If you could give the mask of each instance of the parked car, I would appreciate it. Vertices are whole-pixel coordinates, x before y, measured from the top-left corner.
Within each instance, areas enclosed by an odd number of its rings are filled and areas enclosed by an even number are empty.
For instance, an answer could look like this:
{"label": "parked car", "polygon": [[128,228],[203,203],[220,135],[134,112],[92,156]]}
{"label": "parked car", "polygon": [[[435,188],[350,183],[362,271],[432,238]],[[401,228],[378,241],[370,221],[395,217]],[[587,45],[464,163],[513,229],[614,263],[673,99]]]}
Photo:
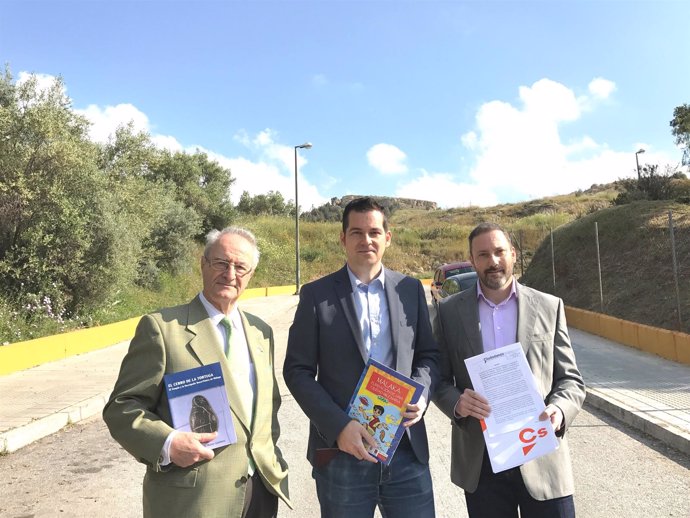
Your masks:
{"label": "parked car", "polygon": [[451,276],[463,273],[475,271],[469,261],[463,261],[461,262],[448,263],[442,265],[436,269],[430,288],[430,290],[434,304],[436,304],[439,298],[438,293],[446,279]]}
{"label": "parked car", "polygon": [[446,279],[442,285],[441,289],[437,291],[438,299],[434,299],[434,304],[437,305],[442,299],[470,288],[476,284],[478,277],[476,271],[472,271],[451,276]]}

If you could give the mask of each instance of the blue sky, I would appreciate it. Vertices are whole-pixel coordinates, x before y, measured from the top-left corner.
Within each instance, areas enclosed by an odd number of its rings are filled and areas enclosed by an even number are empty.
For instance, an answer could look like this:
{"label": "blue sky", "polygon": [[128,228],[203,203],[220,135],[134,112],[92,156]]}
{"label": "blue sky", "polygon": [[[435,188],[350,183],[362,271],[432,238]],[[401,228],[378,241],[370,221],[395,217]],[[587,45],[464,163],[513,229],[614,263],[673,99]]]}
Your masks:
{"label": "blue sky", "polygon": [[431,200],[443,207],[490,205],[570,192],[635,174],[635,151],[644,147],[641,163],[678,164],[682,154],[674,145],[669,124],[675,106],[690,102],[690,39],[688,33],[690,2],[680,0],[630,1],[617,0],[483,1],[322,0],[242,1],[0,0],[0,56],[20,81],[28,73],[39,74],[43,81],[61,75],[74,108],[92,121],[92,139],[103,140],[119,125],[129,120],[152,135],[158,145],[179,150],[201,149],[232,171],[236,181],[231,192],[235,202],[244,189],[254,194],[275,190],[294,200],[294,146],[309,140],[314,148],[299,151],[300,205],[306,209],[347,193],[399,196]]}

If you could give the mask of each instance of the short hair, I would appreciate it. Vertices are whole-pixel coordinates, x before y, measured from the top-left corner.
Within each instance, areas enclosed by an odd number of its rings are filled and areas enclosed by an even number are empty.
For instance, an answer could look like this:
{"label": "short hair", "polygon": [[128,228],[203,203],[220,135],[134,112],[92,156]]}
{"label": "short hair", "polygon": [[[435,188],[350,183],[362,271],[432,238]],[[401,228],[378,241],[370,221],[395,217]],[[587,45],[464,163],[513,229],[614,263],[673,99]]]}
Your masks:
{"label": "short hair", "polygon": [[206,236],[206,243],[204,251],[204,256],[208,259],[208,254],[211,247],[224,235],[228,235],[228,234],[241,236],[249,242],[252,246],[254,251],[253,254],[253,263],[252,268],[256,268],[259,262],[260,254],[257,243],[257,239],[252,232],[244,228],[235,226],[231,226],[220,230],[212,229]]}
{"label": "short hair", "polygon": [[372,197],[360,197],[352,200],[345,207],[342,218],[342,230],[345,234],[349,225],[349,214],[353,211],[363,213],[361,212],[377,211],[381,212],[383,219],[383,227],[386,232],[388,231],[388,223],[384,208]]}
{"label": "short hair", "polygon": [[379,410],[379,411],[382,415],[385,411],[385,408],[383,406],[379,405],[374,405],[373,408],[373,410]]}
{"label": "short hair", "polygon": [[512,239],[508,231],[496,223],[484,222],[476,226],[470,233],[468,238],[469,250],[470,257],[472,254],[472,242],[474,238],[480,235],[496,230],[501,232],[505,235],[511,246],[513,246]]}

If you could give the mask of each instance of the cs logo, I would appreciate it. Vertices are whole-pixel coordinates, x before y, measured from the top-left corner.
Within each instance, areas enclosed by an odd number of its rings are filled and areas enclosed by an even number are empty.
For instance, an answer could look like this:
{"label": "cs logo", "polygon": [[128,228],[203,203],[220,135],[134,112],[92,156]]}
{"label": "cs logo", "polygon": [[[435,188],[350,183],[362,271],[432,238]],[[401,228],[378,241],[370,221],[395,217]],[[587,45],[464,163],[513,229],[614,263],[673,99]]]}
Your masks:
{"label": "cs logo", "polygon": [[523,450],[523,455],[527,455],[529,452],[536,444],[537,437],[543,438],[547,436],[548,432],[546,428],[540,428],[536,431],[533,429],[528,427],[521,430],[518,435],[520,440],[524,445],[522,448]]}

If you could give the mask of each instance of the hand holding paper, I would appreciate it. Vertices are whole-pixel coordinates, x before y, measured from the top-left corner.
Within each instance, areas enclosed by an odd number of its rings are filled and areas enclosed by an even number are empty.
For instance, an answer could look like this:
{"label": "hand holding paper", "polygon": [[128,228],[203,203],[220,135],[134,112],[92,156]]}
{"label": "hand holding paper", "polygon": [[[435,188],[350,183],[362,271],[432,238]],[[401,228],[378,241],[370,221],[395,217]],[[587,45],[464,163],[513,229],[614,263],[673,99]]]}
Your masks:
{"label": "hand holding paper", "polygon": [[564,417],[562,412],[559,407],[550,403],[539,416],[539,420],[543,420],[550,419],[551,423],[553,427],[554,431],[558,432],[563,424]]}
{"label": "hand holding paper", "polygon": [[480,394],[471,389],[467,388],[461,395],[455,408],[456,415],[463,417],[471,416],[481,420],[489,416],[491,411],[488,401]]}
{"label": "hand holding paper", "polygon": [[[495,473],[523,464],[540,456],[545,455],[558,448],[558,443],[554,431],[563,421],[562,412],[554,405],[544,406],[543,397],[538,391],[536,382],[527,362],[521,343],[514,343],[464,360],[473,386],[483,394],[466,390],[455,408],[460,415],[483,415],[482,428],[492,468]],[[493,411],[481,413],[477,403],[479,396],[491,403]],[[543,423],[548,419],[550,423]]]}

